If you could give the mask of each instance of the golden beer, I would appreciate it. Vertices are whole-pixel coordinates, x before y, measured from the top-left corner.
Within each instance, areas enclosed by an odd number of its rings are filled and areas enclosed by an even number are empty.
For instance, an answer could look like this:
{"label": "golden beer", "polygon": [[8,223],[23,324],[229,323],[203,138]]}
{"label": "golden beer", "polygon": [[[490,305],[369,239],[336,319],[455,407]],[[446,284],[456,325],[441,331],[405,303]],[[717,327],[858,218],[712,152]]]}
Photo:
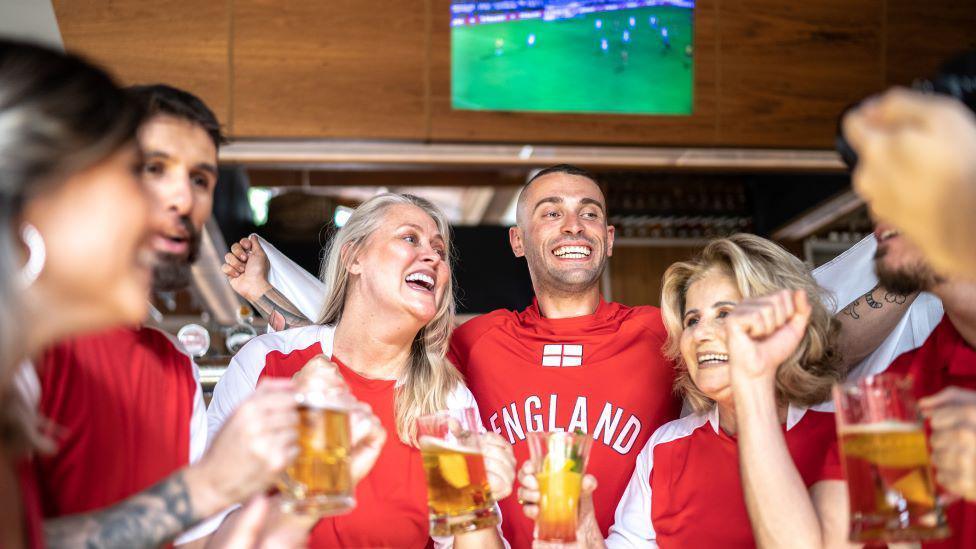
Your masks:
{"label": "golden beer", "polygon": [[279,484],[284,496],[285,509],[327,515],[346,511],[355,506],[349,456],[351,441],[350,416],[348,410],[316,407],[303,404],[298,407],[299,418],[298,433],[299,455],[286,470],[283,480]]}
{"label": "golden beer", "polygon": [[476,445],[467,446],[449,442],[433,436],[421,436],[419,442],[428,488],[428,500],[431,524],[431,536],[447,536],[497,525],[499,520],[494,508],[483,457]]}
{"label": "golden beer", "polygon": [[883,541],[890,542],[931,540],[945,538],[949,533],[944,512],[938,500],[931,470],[925,432],[918,422],[885,421],[884,422],[844,426],[840,432],[841,451],[843,455],[845,472],[848,481],[851,512],[851,540],[861,542]]}

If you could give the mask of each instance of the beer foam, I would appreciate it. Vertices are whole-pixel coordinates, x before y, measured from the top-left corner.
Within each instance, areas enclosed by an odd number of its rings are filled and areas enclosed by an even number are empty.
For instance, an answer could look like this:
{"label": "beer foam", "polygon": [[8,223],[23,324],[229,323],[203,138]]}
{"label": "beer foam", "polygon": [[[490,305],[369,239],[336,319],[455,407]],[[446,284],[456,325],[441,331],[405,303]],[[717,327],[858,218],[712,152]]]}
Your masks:
{"label": "beer foam", "polygon": [[890,420],[886,421],[866,424],[846,425],[838,431],[840,435],[848,434],[885,433],[900,433],[918,431],[922,431],[922,426],[920,423]]}
{"label": "beer foam", "polygon": [[421,450],[451,451],[452,452],[475,455],[480,454],[477,450],[461,446],[456,443],[452,443],[436,437],[430,436],[421,436],[418,441]]}

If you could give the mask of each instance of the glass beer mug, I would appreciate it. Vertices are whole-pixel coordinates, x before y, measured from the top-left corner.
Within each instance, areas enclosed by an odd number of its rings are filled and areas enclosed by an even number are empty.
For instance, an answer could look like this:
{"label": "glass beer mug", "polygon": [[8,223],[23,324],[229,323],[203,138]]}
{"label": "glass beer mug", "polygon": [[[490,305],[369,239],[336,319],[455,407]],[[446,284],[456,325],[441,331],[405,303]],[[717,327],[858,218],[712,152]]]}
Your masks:
{"label": "glass beer mug", "polygon": [[833,390],[840,446],[849,493],[850,507],[850,540],[854,542],[904,542],[943,539],[950,534],[941,499],[937,493],[931,467],[925,429],[913,395],[911,379],[889,374],[882,374],[834,386]]}
{"label": "glass beer mug", "polygon": [[495,526],[500,522],[488,482],[479,432],[480,421],[474,408],[464,408],[422,416],[417,421],[418,439],[427,481],[430,530],[432,536],[448,536]]}
{"label": "glass beer mug", "polygon": [[278,486],[283,496],[282,506],[285,511],[326,516],[344,513],[354,508],[356,504],[351,474],[350,454],[351,446],[351,413],[358,403],[345,386],[327,383],[329,372],[315,370],[308,372],[303,371],[296,379],[298,390],[296,394],[299,417],[298,434],[299,454],[279,480]]}

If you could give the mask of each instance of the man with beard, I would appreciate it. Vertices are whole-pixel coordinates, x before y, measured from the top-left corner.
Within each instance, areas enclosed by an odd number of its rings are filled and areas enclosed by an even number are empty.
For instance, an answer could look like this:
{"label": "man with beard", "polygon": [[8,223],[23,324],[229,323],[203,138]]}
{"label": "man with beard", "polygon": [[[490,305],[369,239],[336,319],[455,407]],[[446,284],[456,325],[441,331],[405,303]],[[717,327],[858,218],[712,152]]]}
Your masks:
{"label": "man with beard", "polygon": [[[266,488],[284,463],[272,467],[253,449],[281,445],[259,436],[280,437],[289,413],[295,415],[293,400],[287,387],[277,388],[277,403],[254,404],[234,429],[227,429],[207,453],[207,420],[196,365],[165,332],[141,325],[78,338],[52,348],[36,363],[41,387],[40,413],[50,421],[57,450],[37,459],[37,478],[40,485],[47,544],[57,547],[89,546],[148,547],[167,542],[194,523]],[[148,113],[137,135],[144,157],[142,179],[155,204],[152,223],[156,233],[152,242],[158,259],[154,274],[156,290],[173,290],[186,287],[190,279],[190,266],[196,257],[203,225],[210,215],[217,174],[217,148],[223,140],[217,120],[204,103],[190,93],[157,84],[130,90]]]}
{"label": "man with beard", "polygon": [[[520,466],[528,457],[526,434],[533,431],[580,430],[594,438],[588,469],[600,484],[593,497],[597,520],[605,536],[613,521],[614,511],[632,473],[637,455],[655,429],[678,416],[682,403],[673,395],[674,366],[661,355],[666,334],[658,307],[646,306],[631,307],[603,300],[598,283],[613,249],[614,227],[607,224],[606,200],[594,177],[581,168],[559,164],[538,172],[522,189],[517,204],[517,226],[510,229],[510,245],[516,256],[526,258],[536,298],[524,311],[497,310],[470,320],[453,332],[449,357],[462,372],[478,403],[484,426],[510,440]],[[258,307],[276,329],[309,323],[301,311],[322,309],[312,302],[326,292],[308,280],[306,273],[271,248],[263,249],[255,236],[233,245],[223,268],[235,290]],[[505,537],[515,548],[531,546],[534,523],[524,515],[515,497],[501,501]],[[876,328],[883,337],[905,309],[899,305],[869,311],[867,322],[851,325],[841,344],[845,350],[857,339],[879,340],[874,334],[851,333]],[[847,353],[847,363],[856,363],[874,348],[862,345],[864,351]],[[293,303],[310,304],[301,309]]]}
{"label": "man with beard", "polygon": [[880,283],[891,291],[905,294],[921,290],[930,292],[941,299],[945,312],[942,320],[922,346],[898,357],[886,371],[908,376],[913,379],[915,395],[932,428],[931,442],[933,463],[939,483],[948,490],[969,500],[952,503],[946,510],[952,535],[947,541],[922,544],[927,548],[953,548],[976,547],[976,425],[976,283],[940,276],[929,265],[921,249],[891,226],[879,222],[875,230],[878,243],[875,266]]}

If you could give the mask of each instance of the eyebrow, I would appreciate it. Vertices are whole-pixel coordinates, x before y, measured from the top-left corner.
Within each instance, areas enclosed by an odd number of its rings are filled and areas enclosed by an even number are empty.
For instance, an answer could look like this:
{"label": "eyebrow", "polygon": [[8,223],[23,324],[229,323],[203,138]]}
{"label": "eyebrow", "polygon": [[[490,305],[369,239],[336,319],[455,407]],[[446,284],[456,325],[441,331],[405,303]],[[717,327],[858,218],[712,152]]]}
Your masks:
{"label": "eyebrow", "polygon": [[[419,232],[425,232],[424,228],[419,225],[412,223],[404,223],[397,229],[401,229],[405,227],[409,227],[415,229]],[[440,233],[436,233],[429,239],[431,240],[438,239],[444,241],[443,237]]]}
{"label": "eyebrow", "polygon": [[[721,301],[715,302],[712,306],[712,308],[718,308],[724,306],[735,306],[736,304],[735,302],[727,301]],[[690,314],[694,313],[698,313],[700,311],[697,309],[692,309],[685,312],[682,318],[686,318]]]}
{"label": "eyebrow", "polygon": [[[155,158],[168,159],[172,156],[162,151],[154,150],[152,151],[144,151],[143,156],[144,160],[147,160]],[[194,166],[195,169],[199,169],[210,173],[214,175],[218,175],[218,170],[215,165],[207,162],[201,163]]]}
{"label": "eyebrow", "polygon": [[[557,196],[551,196],[540,199],[533,209],[533,213],[541,206],[546,203],[561,204],[564,202],[564,198]],[[600,201],[590,198],[582,198],[579,203],[586,205],[596,205],[605,215],[605,207]]]}

